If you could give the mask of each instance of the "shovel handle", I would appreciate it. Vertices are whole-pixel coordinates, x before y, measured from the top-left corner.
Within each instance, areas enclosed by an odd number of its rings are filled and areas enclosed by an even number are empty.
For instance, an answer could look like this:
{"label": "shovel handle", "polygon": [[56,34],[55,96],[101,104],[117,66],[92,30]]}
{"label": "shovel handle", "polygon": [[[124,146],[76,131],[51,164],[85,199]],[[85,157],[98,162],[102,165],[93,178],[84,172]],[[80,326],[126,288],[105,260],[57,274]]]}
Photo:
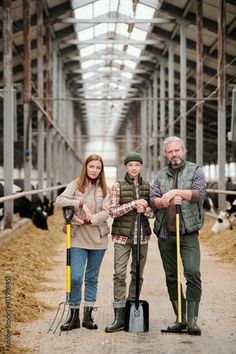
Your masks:
{"label": "shovel handle", "polygon": [[139,291],[140,273],[140,249],[141,231],[141,213],[138,212],[137,215],[137,240],[136,257],[136,302],[140,301],[139,300]]}

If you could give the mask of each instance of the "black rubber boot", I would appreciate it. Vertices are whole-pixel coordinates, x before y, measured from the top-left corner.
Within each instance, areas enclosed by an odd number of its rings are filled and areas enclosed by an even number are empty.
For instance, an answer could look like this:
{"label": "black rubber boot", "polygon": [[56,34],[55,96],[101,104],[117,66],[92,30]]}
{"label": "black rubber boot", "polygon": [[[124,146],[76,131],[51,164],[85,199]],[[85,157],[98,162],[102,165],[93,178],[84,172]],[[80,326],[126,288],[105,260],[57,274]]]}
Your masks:
{"label": "black rubber boot", "polygon": [[83,319],[82,326],[88,328],[86,329],[90,329],[95,330],[93,329],[98,329],[98,327],[96,323],[94,323],[94,320],[92,316],[92,312],[94,308],[92,307],[84,307],[84,315]]}
{"label": "black rubber boot", "polygon": [[188,315],[187,319],[188,327],[188,333],[191,335],[196,335],[200,336],[201,334],[201,330],[198,326],[197,323],[199,306],[199,302],[195,301],[188,301],[187,304],[187,311]]}
{"label": "black rubber boot", "polygon": [[79,308],[72,308],[70,311],[70,315],[68,320],[67,320],[65,324],[63,324],[60,328],[61,331],[68,331],[73,329],[80,328]]}
{"label": "black rubber boot", "polygon": [[114,315],[115,317],[113,323],[105,328],[105,332],[115,332],[119,331],[124,330],[125,322],[125,308],[123,307],[121,308],[114,308]]}
{"label": "black rubber boot", "polygon": [[186,312],[186,300],[182,298],[182,321],[180,324],[178,321],[178,300],[172,301],[172,305],[175,313],[177,317],[175,322],[167,327],[167,330],[171,332],[178,332],[182,330],[187,329]]}

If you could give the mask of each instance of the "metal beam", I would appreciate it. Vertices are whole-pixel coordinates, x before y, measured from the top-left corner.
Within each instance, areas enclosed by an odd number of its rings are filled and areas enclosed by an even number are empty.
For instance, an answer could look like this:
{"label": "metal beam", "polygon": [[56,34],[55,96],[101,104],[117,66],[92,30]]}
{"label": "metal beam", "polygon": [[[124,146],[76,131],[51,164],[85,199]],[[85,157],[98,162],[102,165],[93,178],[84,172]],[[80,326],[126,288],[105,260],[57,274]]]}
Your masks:
{"label": "metal beam", "polygon": [[141,41],[134,40],[128,39],[120,39],[122,40],[116,39],[103,39],[97,38],[99,39],[83,40],[79,40],[75,39],[63,41],[64,42],[68,43],[66,44],[80,45],[78,46],[87,45],[85,46],[97,44],[114,45],[118,44],[127,45],[132,45],[137,46],[142,45],[155,45],[163,43],[163,41],[159,40],[153,40],[149,39]]}
{"label": "metal beam", "polygon": [[59,22],[73,24],[92,24],[92,25],[108,23],[115,24],[121,23],[128,24],[162,24],[175,23],[175,19],[156,18],[148,19],[140,19],[128,17],[124,16],[125,17],[120,17],[114,18],[103,16],[104,17],[100,17],[91,19],[83,19],[73,18],[59,19],[55,22]]}

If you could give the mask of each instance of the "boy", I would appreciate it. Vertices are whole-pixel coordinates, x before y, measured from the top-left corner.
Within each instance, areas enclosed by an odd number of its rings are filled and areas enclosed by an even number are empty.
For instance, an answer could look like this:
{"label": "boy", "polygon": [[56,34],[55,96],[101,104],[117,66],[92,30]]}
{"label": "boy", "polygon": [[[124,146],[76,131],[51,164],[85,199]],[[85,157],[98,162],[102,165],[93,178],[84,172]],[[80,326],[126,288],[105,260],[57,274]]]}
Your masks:
{"label": "boy", "polygon": [[143,158],[136,152],[130,152],[125,157],[124,162],[126,173],[123,180],[115,182],[113,185],[110,200],[110,214],[114,219],[112,226],[112,238],[114,242],[114,272],[113,281],[114,301],[113,305],[115,318],[112,324],[104,329],[107,332],[116,332],[124,329],[125,321],[126,285],[126,272],[130,254],[132,251],[131,272],[131,281],[129,287],[128,300],[135,300],[136,268],[137,223],[137,213],[142,213],[141,218],[140,277],[139,291],[141,291],[143,280],[143,272],[146,261],[148,248],[148,243],[151,233],[148,218],[155,216],[152,210],[149,206],[149,200],[150,186],[149,182],[143,180],[140,174],[143,166]]}

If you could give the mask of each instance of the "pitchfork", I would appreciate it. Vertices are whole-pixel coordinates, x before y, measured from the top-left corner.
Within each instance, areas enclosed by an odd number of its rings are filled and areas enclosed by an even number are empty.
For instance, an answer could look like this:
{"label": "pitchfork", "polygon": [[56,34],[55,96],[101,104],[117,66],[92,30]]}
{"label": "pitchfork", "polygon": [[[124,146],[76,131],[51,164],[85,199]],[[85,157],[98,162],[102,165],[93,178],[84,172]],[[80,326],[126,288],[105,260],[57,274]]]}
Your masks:
{"label": "pitchfork", "polygon": [[[48,331],[48,332],[53,331],[53,335],[54,334],[62,321],[63,317],[66,312],[66,307],[68,307],[68,313],[67,311],[66,322],[68,319],[70,314],[70,310],[72,306],[70,303],[71,283],[71,221],[73,217],[74,213],[74,207],[72,206],[66,206],[62,208],[63,212],[63,214],[66,224],[66,301],[60,303],[58,306],[56,314]],[[56,325],[54,331],[53,329],[54,325],[55,324],[60,312],[62,312],[58,322]],[[60,333],[61,335],[61,330]]]}

